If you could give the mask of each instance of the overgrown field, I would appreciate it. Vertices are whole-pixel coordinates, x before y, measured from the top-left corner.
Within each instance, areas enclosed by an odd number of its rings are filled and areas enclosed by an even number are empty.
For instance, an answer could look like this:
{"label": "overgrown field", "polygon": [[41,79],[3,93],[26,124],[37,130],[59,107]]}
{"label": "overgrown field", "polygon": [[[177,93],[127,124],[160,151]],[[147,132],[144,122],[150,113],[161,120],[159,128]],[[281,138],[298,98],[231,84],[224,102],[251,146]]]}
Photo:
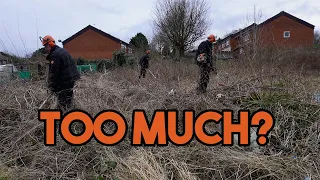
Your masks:
{"label": "overgrown field", "polygon": [[[102,110],[111,109],[121,112],[128,121],[129,129],[131,125],[132,111],[136,109],[145,109],[150,121],[153,111],[159,109],[178,109],[181,115],[183,110],[195,109],[196,113],[209,109],[219,110],[230,109],[237,111],[241,109],[248,109],[252,112],[261,108],[271,111],[275,118],[276,124],[269,137],[271,142],[265,147],[252,146],[248,147],[241,147],[206,146],[201,144],[194,139],[188,146],[178,147],[170,144],[166,147],[131,147],[130,130],[124,141],[115,146],[104,146],[98,143],[93,139],[86,145],[77,147],[68,145],[58,134],[56,147],[48,147],[44,145],[43,123],[38,120],[38,108],[48,95],[43,81],[24,82],[20,81],[14,81],[0,87],[1,96],[0,107],[0,179],[145,179],[159,180],[170,179],[307,179],[320,179],[320,130],[319,126],[320,108],[314,96],[319,90],[320,77],[317,70],[308,65],[305,60],[310,60],[316,65],[319,61],[319,54],[308,56],[296,53],[294,54],[277,56],[273,57],[268,56],[272,61],[248,59],[233,61],[218,61],[218,76],[212,75],[210,81],[208,92],[204,95],[197,95],[195,91],[198,75],[198,68],[193,63],[178,62],[167,59],[153,58],[150,64],[150,70],[158,78],[154,78],[149,71],[146,79],[138,79],[139,72],[137,68],[129,68],[123,67],[108,71],[104,74],[93,74],[83,75],[75,89],[75,107],[90,112],[93,117]],[[219,130],[219,126],[209,122],[206,126],[207,132],[212,133]],[[110,133],[116,128],[111,124],[106,124],[105,130]],[[51,98],[47,108],[55,102]],[[217,94],[222,94],[222,98],[217,98]],[[80,129],[78,125],[73,129]]]}

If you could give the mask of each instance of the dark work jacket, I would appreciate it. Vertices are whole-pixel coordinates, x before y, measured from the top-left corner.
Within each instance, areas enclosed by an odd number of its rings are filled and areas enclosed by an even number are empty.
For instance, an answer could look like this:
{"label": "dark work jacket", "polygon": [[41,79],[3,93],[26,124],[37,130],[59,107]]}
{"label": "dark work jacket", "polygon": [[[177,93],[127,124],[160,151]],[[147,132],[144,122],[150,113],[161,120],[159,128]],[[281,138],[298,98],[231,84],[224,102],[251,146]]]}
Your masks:
{"label": "dark work jacket", "polygon": [[48,87],[51,91],[56,92],[57,92],[64,89],[65,87],[69,87],[70,85],[74,84],[74,82],[80,79],[80,75],[77,69],[76,65],[71,56],[65,49],[58,46],[54,46],[51,50],[49,54],[46,59],[49,60],[49,68],[48,83]]}
{"label": "dark work jacket", "polygon": [[148,68],[149,66],[149,64],[150,56],[148,54],[144,55],[140,60],[140,63],[138,64],[140,64],[142,68]]}
{"label": "dark work jacket", "polygon": [[207,40],[205,41],[201,42],[197,49],[196,54],[195,61],[196,61],[198,65],[200,65],[196,60],[199,55],[203,53],[205,53],[206,59],[207,57],[207,62],[210,63],[211,68],[213,64],[212,49],[212,43],[211,43]]}

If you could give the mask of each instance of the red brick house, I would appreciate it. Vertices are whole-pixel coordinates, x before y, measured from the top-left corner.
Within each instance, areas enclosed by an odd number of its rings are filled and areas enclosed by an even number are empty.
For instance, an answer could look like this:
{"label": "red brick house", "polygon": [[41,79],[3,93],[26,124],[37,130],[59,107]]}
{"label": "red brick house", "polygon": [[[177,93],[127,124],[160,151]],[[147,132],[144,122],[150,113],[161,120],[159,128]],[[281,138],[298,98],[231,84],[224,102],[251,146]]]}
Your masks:
{"label": "red brick house", "polygon": [[236,58],[250,49],[254,39],[255,39],[257,44],[261,47],[300,47],[312,47],[314,39],[314,28],[315,26],[284,11],[281,12],[258,25],[254,23],[247,27],[241,30],[236,32],[229,35],[223,39],[218,41],[215,45],[214,51],[218,56],[227,58],[228,54],[230,58]]}
{"label": "red brick house", "polygon": [[115,37],[96,28],[90,25],[89,25],[78,32],[62,42],[64,48],[71,54],[73,58],[82,58],[88,60],[107,59],[111,59],[114,52],[117,51],[122,50],[128,53],[132,53],[132,49],[131,49],[129,44]]}

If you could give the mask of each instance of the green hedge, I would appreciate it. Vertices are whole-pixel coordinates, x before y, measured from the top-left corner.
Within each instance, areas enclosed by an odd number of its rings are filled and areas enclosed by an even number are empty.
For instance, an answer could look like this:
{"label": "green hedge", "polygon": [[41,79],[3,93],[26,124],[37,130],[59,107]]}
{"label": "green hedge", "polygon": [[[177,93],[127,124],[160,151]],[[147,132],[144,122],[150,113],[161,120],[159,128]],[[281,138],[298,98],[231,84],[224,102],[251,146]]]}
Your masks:
{"label": "green hedge", "polygon": [[113,54],[113,61],[115,65],[120,67],[124,67],[124,66],[133,68],[138,62],[136,58],[133,55],[127,54],[121,51],[118,51]]}
{"label": "green hedge", "polygon": [[81,58],[75,60],[77,65],[77,66],[88,65],[94,65],[96,66],[96,70],[100,72],[103,72],[104,70],[104,68],[109,69],[114,67],[114,64],[112,60],[85,60]]}
{"label": "green hedge", "polygon": [[133,56],[125,53],[121,51],[117,51],[116,53],[115,51],[111,60],[103,60],[105,59],[97,60],[86,60],[82,58],[75,59],[77,66],[84,65],[96,65],[97,69],[97,71],[102,72],[104,72],[104,68],[108,69],[112,69],[118,67],[131,67],[131,68],[135,67],[138,62],[136,58]]}

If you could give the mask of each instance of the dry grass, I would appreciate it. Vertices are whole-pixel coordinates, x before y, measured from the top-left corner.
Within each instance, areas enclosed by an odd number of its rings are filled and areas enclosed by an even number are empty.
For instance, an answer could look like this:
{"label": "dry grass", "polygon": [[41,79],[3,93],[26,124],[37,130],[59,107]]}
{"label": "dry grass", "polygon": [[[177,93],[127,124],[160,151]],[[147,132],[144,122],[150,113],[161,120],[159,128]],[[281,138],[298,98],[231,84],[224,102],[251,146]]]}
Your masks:
{"label": "dry grass", "polygon": [[[96,179],[99,175],[107,179],[214,179],[303,179],[307,177],[314,179],[320,179],[319,128],[319,105],[315,104],[312,98],[313,93],[317,92],[320,79],[314,75],[290,74],[278,70],[270,65],[257,66],[257,62],[253,63],[258,74],[252,73],[252,68],[241,62],[219,62],[219,76],[212,76],[207,95],[196,95],[195,90],[198,70],[195,65],[159,59],[151,63],[151,69],[157,80],[148,73],[146,79],[138,79],[138,69],[121,68],[102,74],[95,74],[83,76],[76,89],[75,96],[76,107],[95,115],[102,110],[113,109],[121,112],[128,121],[130,127],[133,109],[144,109],[150,119],[154,110],[159,109],[178,109],[180,112],[185,109],[193,109],[198,113],[207,109],[232,109],[236,111],[242,108],[246,109],[255,110],[262,107],[271,111],[276,119],[276,126],[271,133],[271,143],[265,147],[215,147],[205,146],[195,141],[184,147],[177,147],[170,144],[168,147],[131,147],[129,136],[120,145],[108,147],[100,145],[94,140],[82,147],[74,147],[67,144],[58,136],[56,147],[44,147],[43,130],[43,124],[38,119],[37,109],[46,98],[47,94],[42,82],[25,82],[15,81],[0,87],[2,97],[0,101],[0,179]],[[206,128],[210,133],[218,128],[213,124],[208,124]],[[115,128],[107,123],[107,131],[111,132]],[[225,95],[223,99],[215,99],[218,93]],[[118,164],[115,168],[111,168],[110,162]],[[173,88],[174,94],[169,93]]]}

